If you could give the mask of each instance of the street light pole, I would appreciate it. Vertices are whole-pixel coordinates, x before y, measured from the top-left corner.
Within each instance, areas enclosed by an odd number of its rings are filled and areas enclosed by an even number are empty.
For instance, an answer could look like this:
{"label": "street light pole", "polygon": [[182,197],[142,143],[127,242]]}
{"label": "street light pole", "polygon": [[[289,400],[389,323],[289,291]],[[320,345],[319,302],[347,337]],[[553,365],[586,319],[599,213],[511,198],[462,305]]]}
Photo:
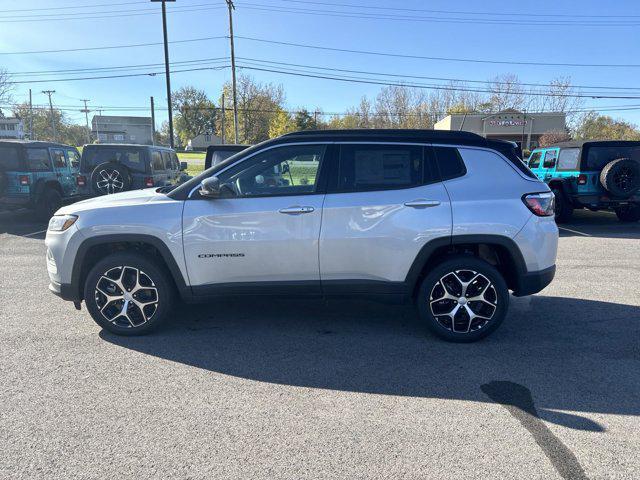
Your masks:
{"label": "street light pole", "polygon": [[152,2],[156,2],[160,1],[162,4],[162,16],[163,28],[164,46],[165,66],[166,84],[168,108],[169,139],[171,148],[175,148],[174,147],[173,121],[170,76],[169,57],[168,42],[166,12],[166,1],[176,1],[174,0],[151,0]]}
{"label": "street light pole", "polygon": [[234,120],[234,143],[238,144],[239,141],[238,136],[238,121],[237,98],[236,66],[235,65],[234,37],[233,30],[233,16],[232,12],[235,8],[232,0],[226,0],[228,6],[229,18],[230,49],[231,57],[232,81],[233,112]]}

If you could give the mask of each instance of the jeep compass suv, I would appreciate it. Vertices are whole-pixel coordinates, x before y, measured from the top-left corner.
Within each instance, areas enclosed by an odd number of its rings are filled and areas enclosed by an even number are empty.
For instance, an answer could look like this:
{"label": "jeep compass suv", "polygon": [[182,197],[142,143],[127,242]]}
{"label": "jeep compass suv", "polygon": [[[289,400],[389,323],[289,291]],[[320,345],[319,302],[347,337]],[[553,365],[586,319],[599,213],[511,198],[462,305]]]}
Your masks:
{"label": "jeep compass suv", "polygon": [[510,290],[518,296],[536,293],[550,283],[554,275],[558,233],[554,218],[554,195],[517,157],[510,143],[488,140],[471,133],[418,130],[348,130],[293,133],[256,145],[213,167],[168,193],[150,189],[99,197],[60,209],[50,222],[46,240],[50,290],[79,307],[82,299],[97,324],[116,334],[131,335],[149,332],[167,319],[177,295],[187,302],[207,301],[226,296],[251,294],[299,296],[401,298],[416,302],[421,318],[434,333],[450,341],[475,341],[496,329],[507,314]]}

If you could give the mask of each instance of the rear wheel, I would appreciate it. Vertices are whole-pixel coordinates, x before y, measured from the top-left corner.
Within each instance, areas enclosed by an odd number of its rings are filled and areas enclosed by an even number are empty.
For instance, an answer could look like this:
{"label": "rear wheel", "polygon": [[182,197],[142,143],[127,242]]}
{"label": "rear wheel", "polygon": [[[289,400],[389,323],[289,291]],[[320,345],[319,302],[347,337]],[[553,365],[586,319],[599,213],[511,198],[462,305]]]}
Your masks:
{"label": "rear wheel", "polygon": [[36,213],[39,219],[47,222],[63,204],[62,196],[59,191],[53,188],[46,188],[42,193],[36,204]]}
{"label": "rear wheel", "polygon": [[622,222],[635,222],[640,221],[640,204],[630,205],[616,208],[615,212],[618,218]]}
{"label": "rear wheel", "polygon": [[106,330],[119,335],[141,335],[153,330],[166,320],[173,305],[174,289],[169,276],[165,269],[152,259],[142,254],[125,252],[119,252],[108,256],[93,267],[87,277],[85,284],[84,296],[87,309],[96,323]]}
{"label": "rear wheel", "polygon": [[460,255],[444,261],[432,269],[422,282],[417,301],[419,314],[431,331],[443,339],[454,342],[473,342],[490,334],[501,324],[507,313],[509,298],[508,289],[502,276],[492,265],[476,257]]}
{"label": "rear wheel", "polygon": [[573,214],[573,207],[565,194],[562,189],[558,188],[552,188],[555,198],[555,217],[556,223],[567,223],[571,218]]}

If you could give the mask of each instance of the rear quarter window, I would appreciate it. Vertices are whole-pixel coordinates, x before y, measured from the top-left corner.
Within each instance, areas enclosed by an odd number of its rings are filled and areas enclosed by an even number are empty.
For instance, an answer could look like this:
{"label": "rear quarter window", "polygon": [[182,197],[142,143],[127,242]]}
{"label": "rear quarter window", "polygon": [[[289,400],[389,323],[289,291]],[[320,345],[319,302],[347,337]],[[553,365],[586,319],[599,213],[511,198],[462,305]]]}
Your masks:
{"label": "rear quarter window", "polygon": [[434,147],[435,157],[436,155],[436,161],[440,174],[441,180],[448,180],[459,177],[464,176],[467,172],[465,164],[459,150],[453,147]]}
{"label": "rear quarter window", "polygon": [[33,171],[47,171],[51,170],[51,161],[48,149],[44,148],[27,148],[25,153],[25,157],[28,170]]}
{"label": "rear quarter window", "polygon": [[21,170],[21,163],[19,157],[19,151],[17,147],[11,146],[0,146],[0,171],[16,171]]}

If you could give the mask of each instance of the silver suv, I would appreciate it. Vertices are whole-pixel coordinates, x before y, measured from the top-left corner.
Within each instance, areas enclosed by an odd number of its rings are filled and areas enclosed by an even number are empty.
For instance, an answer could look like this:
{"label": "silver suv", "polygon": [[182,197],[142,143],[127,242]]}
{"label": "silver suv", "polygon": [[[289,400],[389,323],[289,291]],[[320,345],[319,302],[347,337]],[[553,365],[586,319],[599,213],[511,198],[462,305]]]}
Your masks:
{"label": "silver suv", "polygon": [[517,296],[537,293],[554,278],[558,233],[554,218],[554,198],[547,185],[539,181],[516,155],[511,143],[485,139],[472,133],[417,130],[349,130],[293,133],[256,145],[209,169],[167,194],[150,188],[92,199],[60,209],[50,222],[46,240],[50,290],[79,307],[82,299],[97,324],[113,333],[127,335],[147,333],[167,319],[178,295],[185,302],[201,302],[232,295],[341,296],[415,301],[422,320],[436,334],[450,341],[474,341],[494,331],[506,316],[510,290]]}

